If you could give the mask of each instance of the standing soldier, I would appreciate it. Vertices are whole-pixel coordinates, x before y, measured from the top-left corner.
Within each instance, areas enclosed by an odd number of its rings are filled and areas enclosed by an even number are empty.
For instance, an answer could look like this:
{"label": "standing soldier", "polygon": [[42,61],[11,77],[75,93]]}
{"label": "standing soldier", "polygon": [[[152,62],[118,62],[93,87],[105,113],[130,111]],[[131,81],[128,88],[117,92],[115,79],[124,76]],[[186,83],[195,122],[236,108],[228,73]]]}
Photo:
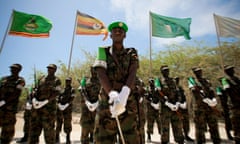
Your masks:
{"label": "standing soldier", "polygon": [[[216,93],[219,97],[223,111],[223,115],[225,124],[225,129],[227,136],[229,140],[233,140],[233,138],[231,134],[232,126],[231,120],[230,117],[230,109],[231,107],[229,103],[228,97],[225,90],[221,87],[223,86],[220,86],[216,88]],[[221,84],[223,83],[221,82],[223,78],[224,77],[218,79]]]}
{"label": "standing soldier", "polygon": [[145,144],[145,120],[146,122],[145,113],[145,105],[144,101],[145,103],[144,95],[146,92],[144,88],[144,84],[142,80],[141,79],[137,77],[136,80],[136,86],[134,90],[133,89],[133,94],[136,100],[137,104],[137,127],[139,135],[140,141],[141,144]]}
{"label": "standing soldier", "polygon": [[56,132],[56,143],[60,143],[60,139],[59,135],[61,131],[62,127],[63,124],[64,128],[64,132],[66,133],[66,144],[70,144],[71,142],[70,138],[70,134],[72,130],[72,103],[75,97],[75,90],[76,89],[72,88],[71,82],[72,84],[72,79],[71,77],[67,77],[65,80],[65,88],[63,92],[59,95],[57,103],[57,115]]}
{"label": "standing soldier", "polygon": [[16,142],[18,143],[24,143],[28,141],[28,139],[30,131],[30,126],[31,116],[32,104],[32,100],[34,95],[32,87],[31,87],[29,91],[29,93],[27,97],[25,108],[24,115],[24,124],[23,129],[24,135],[21,139]]}
{"label": "standing soldier", "polygon": [[55,144],[55,139],[56,135],[55,131],[56,111],[56,106],[57,106],[56,102],[56,98],[60,93],[62,89],[61,86],[61,82],[59,78],[55,76],[55,73],[58,67],[54,64],[50,64],[47,66],[48,74],[49,75],[40,78],[37,88],[36,88],[34,97],[32,101],[33,105],[31,121],[29,141],[29,144],[35,144],[39,142],[39,137],[41,133],[41,132],[43,128],[44,133],[45,143],[50,144]]}
{"label": "standing soldier", "polygon": [[195,132],[197,144],[201,144],[206,142],[205,135],[205,130],[206,122],[209,127],[211,138],[214,144],[219,144],[221,140],[220,139],[218,127],[217,116],[217,112],[218,112],[216,108],[217,102],[216,100],[214,91],[210,82],[206,78],[202,77],[202,69],[198,67],[194,67],[196,68],[192,68],[192,70],[196,78],[196,81],[194,77],[189,77],[188,80],[189,87],[193,95],[193,101],[194,105],[193,106],[194,112]]}
{"label": "standing soldier", "polygon": [[188,135],[190,131],[190,122],[189,118],[190,120],[187,104],[188,104],[187,101],[185,93],[183,87],[179,84],[180,80],[180,78],[179,77],[175,77],[175,81],[176,83],[178,96],[180,97],[179,106],[179,112],[181,113],[182,117],[182,121],[183,129],[185,140],[192,142],[194,142],[194,140]]}
{"label": "standing soldier", "polygon": [[177,87],[174,78],[169,77],[169,68],[167,65],[163,65],[160,69],[161,72],[163,77],[161,83],[162,83],[162,87],[158,86],[160,85],[160,81],[155,83],[157,84],[156,85],[160,95],[162,104],[161,105],[161,121],[162,125],[161,140],[162,144],[166,144],[169,143],[169,136],[170,124],[171,124],[175,141],[179,144],[183,144],[184,142],[184,137],[182,131],[182,124],[181,120],[182,116],[178,111],[178,104],[180,101],[180,99],[177,94]]}
{"label": "standing soldier", "polygon": [[13,137],[15,132],[16,116],[19,100],[22,90],[25,85],[25,81],[23,77],[19,76],[20,70],[21,72],[22,66],[19,64],[12,64],[10,67],[11,75],[9,76],[2,77],[0,81],[0,124],[1,130],[0,143],[5,144],[9,144],[11,141]]}
{"label": "standing soldier", "polygon": [[89,144],[90,142],[94,143],[93,136],[94,125],[95,123],[96,109],[98,105],[98,96],[100,89],[100,85],[99,81],[97,77],[97,74],[93,67],[92,66],[90,70],[91,72],[91,77],[86,79],[85,76],[81,81],[80,91],[81,97],[81,115],[80,124],[82,129],[81,134],[81,143],[84,144]]}
{"label": "standing soldier", "polygon": [[95,129],[96,144],[113,144],[115,135],[119,132],[122,142],[131,143],[140,143],[138,135],[136,118],[137,112],[137,103],[132,93],[132,91],[135,87],[136,74],[139,64],[137,52],[135,48],[125,48],[123,44],[128,28],[126,24],[122,22],[114,22],[109,25],[108,29],[111,33],[112,45],[104,48],[100,46],[98,53],[98,57],[94,64],[97,71],[99,80],[102,87],[100,93],[99,105],[96,118]]}
{"label": "standing soldier", "polygon": [[147,90],[147,109],[146,113],[147,117],[147,141],[150,142],[151,142],[151,134],[153,134],[154,123],[156,122],[158,129],[158,134],[161,134],[161,130],[160,113],[160,109],[159,111],[160,105],[160,101],[158,93],[159,92],[155,89],[154,80],[153,78],[150,78],[148,82],[149,82],[149,86]]}
{"label": "standing soldier", "polygon": [[234,134],[234,139],[236,144],[239,144],[240,142],[240,106],[240,78],[235,75],[235,71],[233,66],[228,66],[228,65],[224,67],[224,70],[227,76],[227,79],[222,79],[223,88],[225,89],[228,96],[230,97],[232,105],[231,112],[232,113],[231,117]]}

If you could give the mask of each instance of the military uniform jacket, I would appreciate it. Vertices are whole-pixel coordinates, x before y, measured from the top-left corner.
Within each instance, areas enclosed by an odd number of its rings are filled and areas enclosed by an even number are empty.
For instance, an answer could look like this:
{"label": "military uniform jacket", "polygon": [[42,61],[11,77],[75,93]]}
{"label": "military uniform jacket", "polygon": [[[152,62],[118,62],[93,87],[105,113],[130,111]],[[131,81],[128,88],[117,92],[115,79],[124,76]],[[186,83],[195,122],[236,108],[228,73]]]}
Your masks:
{"label": "military uniform jacket", "polygon": [[22,87],[25,86],[25,81],[23,77],[18,77],[8,76],[1,78],[0,89],[0,101],[3,100],[7,103],[0,108],[9,111],[17,112],[17,108],[19,100],[19,96],[20,96],[22,91]]}
{"label": "military uniform jacket", "polygon": [[[177,93],[177,87],[174,79],[170,77],[166,78],[162,78],[162,83],[163,87],[162,90],[165,96],[167,96],[167,99],[165,98],[167,101],[173,104],[176,104],[176,102],[180,102],[180,99]],[[163,101],[164,103],[164,100]]]}
{"label": "military uniform jacket", "polygon": [[69,87],[65,87],[64,92],[59,95],[58,102],[59,103],[62,105],[64,105],[68,103],[70,104],[68,105],[71,105],[74,98],[75,93],[75,89],[73,88],[71,87],[73,86],[67,86]]}
{"label": "military uniform jacket", "polygon": [[234,109],[240,109],[240,79],[238,77],[234,76],[232,77],[228,77],[227,80],[230,86],[230,88],[227,88],[226,91],[227,94],[230,98]]}

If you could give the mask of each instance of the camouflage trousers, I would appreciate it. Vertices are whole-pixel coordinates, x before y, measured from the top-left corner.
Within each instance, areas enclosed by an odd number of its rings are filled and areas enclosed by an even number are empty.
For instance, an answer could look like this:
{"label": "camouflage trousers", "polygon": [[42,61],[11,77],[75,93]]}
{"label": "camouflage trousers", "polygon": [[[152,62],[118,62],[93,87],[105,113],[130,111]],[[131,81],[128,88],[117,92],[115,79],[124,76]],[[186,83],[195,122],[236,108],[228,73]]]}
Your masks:
{"label": "camouflage trousers", "polygon": [[205,138],[205,129],[206,124],[208,125],[211,138],[214,144],[219,144],[220,142],[220,137],[218,127],[217,117],[213,110],[209,109],[203,109],[201,110],[195,110],[194,113],[195,130],[196,130],[195,136],[197,141],[197,143],[205,143],[206,139]]}
{"label": "camouflage trousers", "polygon": [[187,109],[179,109],[179,111],[182,116],[182,122],[184,135],[185,137],[189,135],[188,134],[190,131],[190,121],[189,114]]}
{"label": "camouflage trousers", "polygon": [[81,129],[81,133],[80,140],[82,144],[89,144],[90,140],[90,135],[93,135],[94,128],[95,118],[96,112],[92,112],[88,110],[88,108],[84,105],[82,108],[81,118],[80,121]]}
{"label": "camouflage trousers", "polygon": [[160,114],[159,110],[154,109],[150,104],[150,102],[147,106],[147,133],[152,134],[153,134],[153,129],[155,121],[156,122],[158,129],[158,134],[161,134],[161,125],[160,118]]}
{"label": "camouflage trousers", "polygon": [[25,133],[28,137],[30,129],[31,114],[31,110],[25,110],[24,113],[24,124],[23,129],[24,135]]}
{"label": "camouflage trousers", "polygon": [[[116,136],[118,133],[118,127],[115,118],[111,118],[111,113],[110,115],[109,109],[101,109],[101,111],[97,112],[95,124],[94,137],[95,135],[96,144],[114,144],[114,143],[116,140]],[[139,134],[137,130],[136,113],[129,113],[127,110],[126,112],[122,114],[118,117],[120,122],[120,126],[123,134],[124,140],[126,144],[139,144]]]}
{"label": "camouflage trousers", "polygon": [[233,109],[232,112],[232,116],[231,117],[232,121],[232,125],[234,133],[234,139],[236,142],[240,142],[240,113],[239,109]]}
{"label": "camouflage trousers", "polygon": [[184,137],[182,131],[182,124],[181,120],[179,116],[176,112],[177,111],[171,111],[167,106],[163,105],[162,104],[161,111],[161,121],[162,125],[161,139],[162,143],[168,143],[170,135],[169,136],[170,130],[170,124],[171,124],[174,137],[174,140],[180,144],[183,144],[184,140]]}
{"label": "camouflage trousers", "polygon": [[1,109],[0,112],[0,127],[2,128],[1,132],[0,141],[2,144],[9,144],[13,138],[13,137],[15,133],[16,116],[15,112],[8,111]]}
{"label": "camouflage trousers", "polygon": [[63,111],[62,111],[58,109],[57,110],[56,128],[56,134],[59,134],[61,132],[62,128],[63,125],[64,132],[67,134],[71,133],[72,129],[72,107],[68,107],[68,108]]}
{"label": "camouflage trousers", "polygon": [[41,133],[42,129],[44,131],[44,135],[45,143],[50,144],[55,144],[55,129],[56,113],[56,109],[50,109],[47,107],[42,107],[44,108],[37,109],[33,109],[32,111],[31,124],[30,128],[29,143],[27,144],[35,144],[39,142],[39,137]]}

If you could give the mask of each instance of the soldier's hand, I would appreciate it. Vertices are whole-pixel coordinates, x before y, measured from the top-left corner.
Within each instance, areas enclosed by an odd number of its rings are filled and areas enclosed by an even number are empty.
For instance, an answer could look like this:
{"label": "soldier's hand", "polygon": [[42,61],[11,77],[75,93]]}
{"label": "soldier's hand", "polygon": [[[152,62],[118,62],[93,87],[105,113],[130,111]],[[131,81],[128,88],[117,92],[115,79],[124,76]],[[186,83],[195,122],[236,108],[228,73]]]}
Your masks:
{"label": "soldier's hand", "polygon": [[166,107],[167,106],[173,111],[177,111],[178,109],[178,104],[175,105],[167,101],[165,103]]}
{"label": "soldier's hand", "polygon": [[124,85],[126,86],[123,86],[121,92],[119,94],[120,103],[125,107],[127,103],[128,98],[131,91],[131,90],[128,86]]}
{"label": "soldier's hand", "polygon": [[160,106],[160,103],[159,102],[155,104],[155,103],[152,102],[150,103],[152,107],[156,110],[159,110]]}
{"label": "soldier's hand", "polygon": [[0,103],[0,107],[1,107],[7,103],[3,100],[1,100]]}
{"label": "soldier's hand", "polygon": [[98,107],[99,103],[98,101],[94,103],[92,103],[86,100],[85,103],[88,108],[91,112],[96,111],[94,110]]}
{"label": "soldier's hand", "polygon": [[118,116],[125,112],[126,110],[125,106],[124,106],[118,101],[114,101],[113,105],[110,105],[110,111],[112,115],[113,118]]}
{"label": "soldier's hand", "polygon": [[113,90],[111,90],[108,95],[109,97],[109,101],[107,102],[111,103],[117,101],[119,101],[119,93],[117,91]]}

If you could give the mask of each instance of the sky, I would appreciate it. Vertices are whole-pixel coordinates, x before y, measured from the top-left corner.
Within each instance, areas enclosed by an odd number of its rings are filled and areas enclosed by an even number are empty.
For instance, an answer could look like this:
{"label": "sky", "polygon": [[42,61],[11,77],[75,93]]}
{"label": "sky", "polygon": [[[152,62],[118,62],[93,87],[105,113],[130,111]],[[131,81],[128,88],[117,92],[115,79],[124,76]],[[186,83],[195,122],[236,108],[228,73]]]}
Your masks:
{"label": "sky", "polygon": [[[74,36],[72,51],[71,63],[70,68],[77,62],[81,62],[85,60],[84,50],[92,54],[96,54],[98,46],[104,46],[111,45],[111,39],[103,40],[103,35],[94,36],[78,35],[73,35],[76,12],[79,11],[92,16],[102,21],[106,27],[114,21],[122,21],[126,23],[129,29],[124,43],[125,47],[135,47],[138,51],[139,55],[147,56],[149,52],[150,40],[153,53],[162,50],[169,44],[180,44],[184,43],[190,45],[197,41],[203,41],[206,45],[213,46],[217,46],[217,39],[215,26],[213,17],[213,13],[221,16],[230,17],[236,19],[240,19],[240,4],[239,0],[164,0],[79,0],[43,0],[39,1],[33,0],[0,0],[0,39],[2,44],[4,37],[5,39],[4,43],[0,56],[0,77],[10,75],[9,66],[14,63],[20,63],[24,67],[20,74],[26,79],[28,85],[33,81],[34,66],[38,71],[47,72],[46,66],[51,63],[59,64],[59,60],[67,66],[69,64],[71,45]],[[30,38],[15,36],[5,35],[9,24],[9,20],[13,10],[43,16],[51,21],[53,25],[49,38]],[[184,37],[170,38],[161,38],[151,37],[149,33],[149,13],[150,11],[160,15],[179,18],[192,18],[192,22],[190,28],[190,32],[191,40],[185,40]]]}

